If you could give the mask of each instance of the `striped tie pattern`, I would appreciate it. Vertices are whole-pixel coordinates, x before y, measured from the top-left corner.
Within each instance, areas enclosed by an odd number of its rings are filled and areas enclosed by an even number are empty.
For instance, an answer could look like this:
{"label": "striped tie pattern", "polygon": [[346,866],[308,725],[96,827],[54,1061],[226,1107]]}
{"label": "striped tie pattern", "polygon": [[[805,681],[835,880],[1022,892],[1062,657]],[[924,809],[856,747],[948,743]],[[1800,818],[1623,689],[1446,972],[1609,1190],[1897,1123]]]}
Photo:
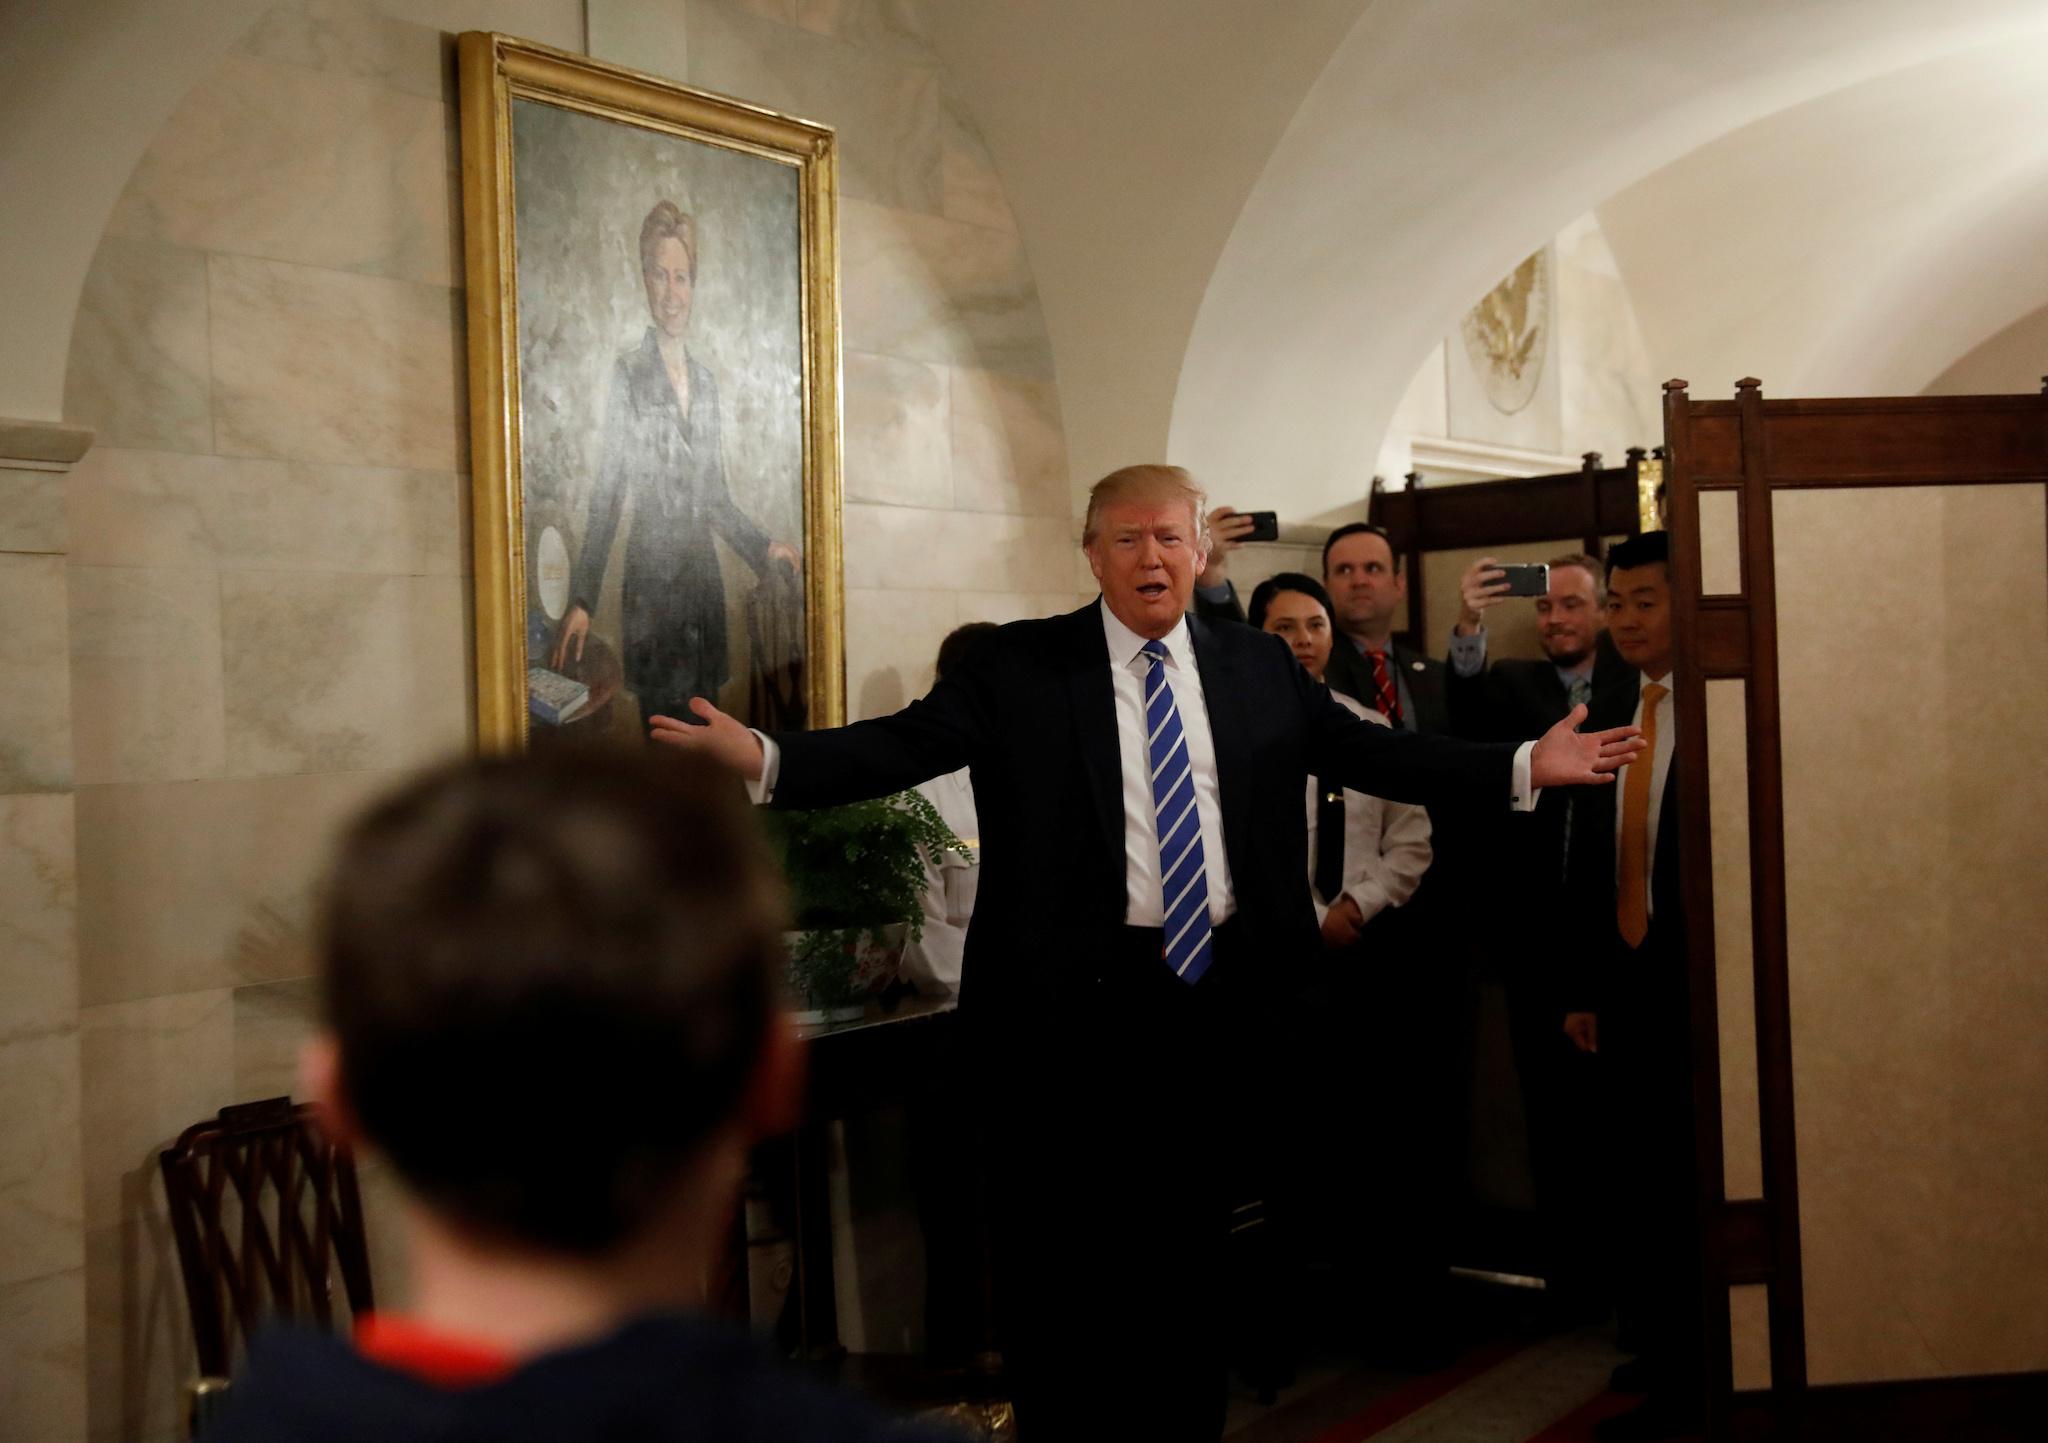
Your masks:
{"label": "striped tie pattern", "polygon": [[1402,725],[1402,714],[1397,687],[1390,672],[1388,654],[1384,651],[1369,651],[1367,654],[1372,667],[1375,693],[1374,707],[1397,728]]}
{"label": "striped tie pattern", "polygon": [[1150,667],[1145,680],[1145,710],[1149,738],[1148,749],[1159,839],[1164,919],[1164,961],[1184,982],[1194,984],[1209,967],[1212,957],[1209,893],[1191,758],[1164,666],[1168,653],[1163,641],[1147,640],[1142,649]]}

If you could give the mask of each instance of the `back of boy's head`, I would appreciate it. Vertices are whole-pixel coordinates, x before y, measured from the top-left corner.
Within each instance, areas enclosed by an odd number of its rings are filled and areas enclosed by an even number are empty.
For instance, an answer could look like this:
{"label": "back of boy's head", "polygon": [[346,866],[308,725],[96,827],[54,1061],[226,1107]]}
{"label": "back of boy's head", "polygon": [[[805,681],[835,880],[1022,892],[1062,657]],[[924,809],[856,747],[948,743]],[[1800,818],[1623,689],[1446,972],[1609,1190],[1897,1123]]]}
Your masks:
{"label": "back of boy's head", "polygon": [[669,1196],[682,1171],[741,1107],[770,1023],[785,908],[780,885],[752,814],[731,776],[707,760],[668,752],[583,751],[464,761],[430,772],[376,806],[346,833],[330,888],[322,935],[324,1012],[338,1044],[341,1089],[365,1138],[382,1149],[420,1199],[455,1224],[503,1241],[591,1255],[628,1240]]}

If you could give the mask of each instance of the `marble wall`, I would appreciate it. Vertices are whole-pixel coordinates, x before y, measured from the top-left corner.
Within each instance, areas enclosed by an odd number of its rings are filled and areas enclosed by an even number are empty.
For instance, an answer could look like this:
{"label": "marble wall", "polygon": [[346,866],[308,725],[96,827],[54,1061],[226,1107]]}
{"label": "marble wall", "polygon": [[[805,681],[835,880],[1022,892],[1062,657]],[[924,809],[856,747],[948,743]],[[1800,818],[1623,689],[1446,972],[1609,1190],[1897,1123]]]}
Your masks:
{"label": "marble wall", "polygon": [[85,1239],[80,1114],[82,1096],[75,820],[67,651],[66,537],[60,501],[67,462],[46,461],[49,428],[0,425],[0,605],[10,624],[0,635],[0,1115],[7,1119],[0,1129],[0,1410],[9,1437],[55,1443],[78,1437],[84,1430]]}
{"label": "marble wall", "polygon": [[848,710],[856,718],[885,713],[924,692],[940,639],[962,621],[1012,619],[1072,608],[1080,595],[1064,442],[1051,353],[1026,257],[991,161],[908,0],[693,0],[685,7],[687,83],[834,124],[841,136]]}
{"label": "marble wall", "polygon": [[[10,993],[0,1043],[0,1094],[34,1125],[10,1129],[0,1157],[0,1355],[10,1397],[52,1378],[51,1438],[168,1439],[192,1357],[155,1179],[154,1150],[223,1104],[293,1090],[294,1053],[307,1024],[310,893],[337,822],[415,763],[468,746],[472,727],[460,210],[451,52],[446,34],[365,0],[283,0],[186,99],[140,162],[106,229],[80,307],[66,387],[67,418],[99,433],[64,494],[69,545],[1,536],[0,597],[14,623],[0,640],[0,666],[42,683],[0,687],[0,915]],[[890,710],[925,689],[938,642],[955,624],[1070,608],[1082,589],[1052,362],[1028,266],[990,162],[907,4],[690,0],[662,12],[683,81],[837,124],[842,133],[848,707],[855,716]],[[428,20],[579,42],[581,5],[442,0]],[[399,1259],[380,1258],[380,1297],[403,1296]],[[367,1176],[373,1225],[390,1215],[386,1179]],[[593,0],[589,34],[604,38],[606,5]]]}

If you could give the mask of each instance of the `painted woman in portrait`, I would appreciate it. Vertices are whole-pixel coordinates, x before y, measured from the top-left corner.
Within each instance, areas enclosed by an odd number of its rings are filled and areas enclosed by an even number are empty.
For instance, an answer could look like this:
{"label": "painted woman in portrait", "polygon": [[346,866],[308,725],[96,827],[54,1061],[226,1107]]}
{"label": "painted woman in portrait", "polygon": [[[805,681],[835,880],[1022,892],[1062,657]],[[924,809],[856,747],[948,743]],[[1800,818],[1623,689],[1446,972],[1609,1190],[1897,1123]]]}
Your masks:
{"label": "painted woman in portrait", "polygon": [[695,220],[669,200],[652,207],[641,226],[639,256],[651,323],[640,343],[621,352],[612,371],[602,438],[602,457],[554,655],[555,667],[580,661],[621,518],[630,496],[631,506],[621,577],[621,648],[625,684],[637,694],[643,721],[657,714],[690,719],[689,699],[700,696],[715,701],[729,674],[726,593],[713,537],[721,538],[760,577],[779,559],[795,571],[802,565],[797,549],[770,536],[732,500],[725,471],[719,396],[713,373],[686,346],[697,272],[698,249]]}

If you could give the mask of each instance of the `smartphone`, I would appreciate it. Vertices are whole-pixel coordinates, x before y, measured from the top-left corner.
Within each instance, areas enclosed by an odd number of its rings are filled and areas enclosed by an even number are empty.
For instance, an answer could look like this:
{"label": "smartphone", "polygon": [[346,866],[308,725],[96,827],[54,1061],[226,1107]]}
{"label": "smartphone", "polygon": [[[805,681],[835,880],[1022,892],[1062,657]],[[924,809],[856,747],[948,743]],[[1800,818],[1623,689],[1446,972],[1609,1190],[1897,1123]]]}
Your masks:
{"label": "smartphone", "polygon": [[1244,513],[1252,522],[1252,528],[1243,539],[1247,541],[1277,541],[1278,537],[1277,512],[1273,511],[1257,511]]}
{"label": "smartphone", "polygon": [[1515,597],[1535,597],[1547,594],[1549,568],[1547,564],[1503,564],[1500,569],[1504,572],[1507,585],[1505,595]]}

